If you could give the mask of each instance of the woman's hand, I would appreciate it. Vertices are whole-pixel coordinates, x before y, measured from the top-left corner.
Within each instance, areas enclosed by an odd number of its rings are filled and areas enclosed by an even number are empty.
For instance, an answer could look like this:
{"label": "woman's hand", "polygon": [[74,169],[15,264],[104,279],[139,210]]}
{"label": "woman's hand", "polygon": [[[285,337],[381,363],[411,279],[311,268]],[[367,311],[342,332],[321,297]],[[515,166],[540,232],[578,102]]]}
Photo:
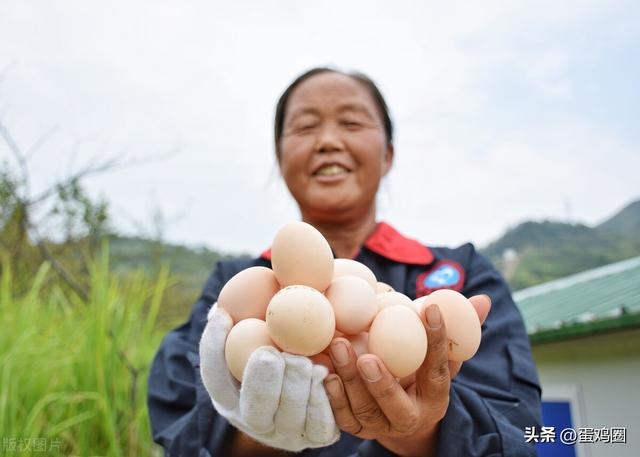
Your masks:
{"label": "woman's hand", "polygon": [[[326,367],[313,364],[307,357],[283,353],[273,347],[266,346],[256,349],[250,356],[244,371],[242,386],[233,378],[228,368],[225,356],[225,342],[234,322],[226,311],[215,304],[209,313],[207,322],[200,341],[200,366],[201,378],[217,412],[239,430],[254,440],[274,448],[297,452],[307,448],[324,447],[336,442],[340,436],[322,381],[328,372]],[[233,455],[240,454],[239,449],[247,449],[252,452],[258,448],[241,436],[233,444]]]}
{"label": "woman's hand", "polygon": [[[328,376],[324,382],[336,421],[340,429],[364,439],[374,439],[391,451],[403,456],[426,456],[435,454],[438,427],[448,408],[450,381],[460,370],[462,363],[449,361],[446,329],[437,305],[432,305],[425,310],[421,310],[420,317],[427,332],[428,348],[424,363],[417,369],[415,382],[404,389],[376,355],[366,354],[357,357],[348,340],[341,338],[334,339],[331,345],[331,357],[336,373]],[[486,319],[491,305],[491,299],[485,294],[469,298],[478,313],[481,324]]]}

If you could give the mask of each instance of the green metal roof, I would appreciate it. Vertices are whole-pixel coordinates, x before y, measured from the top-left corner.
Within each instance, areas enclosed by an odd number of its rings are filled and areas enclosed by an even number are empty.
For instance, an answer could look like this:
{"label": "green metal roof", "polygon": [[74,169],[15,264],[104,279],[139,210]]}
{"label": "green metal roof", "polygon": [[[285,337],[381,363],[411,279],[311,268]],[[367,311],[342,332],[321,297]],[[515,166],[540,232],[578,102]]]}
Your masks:
{"label": "green metal roof", "polygon": [[522,313],[532,344],[536,344],[640,326],[640,257],[615,263],[518,291],[513,295]]}

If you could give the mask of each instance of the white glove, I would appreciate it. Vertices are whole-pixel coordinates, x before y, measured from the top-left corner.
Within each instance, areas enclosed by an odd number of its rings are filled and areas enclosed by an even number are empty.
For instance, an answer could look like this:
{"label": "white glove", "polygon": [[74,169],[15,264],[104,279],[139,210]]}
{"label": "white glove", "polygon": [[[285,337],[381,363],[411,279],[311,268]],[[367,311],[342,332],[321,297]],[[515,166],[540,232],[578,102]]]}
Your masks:
{"label": "white glove", "polygon": [[282,353],[273,347],[263,346],[252,353],[246,366],[241,387],[228,370],[224,353],[226,338],[233,325],[232,319],[226,311],[217,307],[217,302],[208,313],[208,320],[200,342],[200,359],[201,377],[216,410],[238,429],[258,441],[269,446],[290,451],[299,451],[307,448],[324,447],[336,442],[340,435],[322,382],[329,372],[323,365],[315,365],[307,357]]}

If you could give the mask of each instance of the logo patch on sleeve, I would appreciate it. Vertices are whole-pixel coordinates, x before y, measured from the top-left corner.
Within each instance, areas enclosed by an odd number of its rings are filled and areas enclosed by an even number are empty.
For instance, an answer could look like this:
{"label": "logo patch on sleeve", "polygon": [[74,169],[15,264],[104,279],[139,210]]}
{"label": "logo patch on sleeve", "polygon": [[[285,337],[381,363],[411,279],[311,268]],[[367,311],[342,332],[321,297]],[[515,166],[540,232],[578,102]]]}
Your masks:
{"label": "logo patch on sleeve", "polygon": [[465,272],[461,265],[454,261],[450,260],[440,260],[429,270],[418,275],[416,282],[416,298],[427,295],[436,290],[441,289],[451,289],[460,292],[464,284],[465,276]]}

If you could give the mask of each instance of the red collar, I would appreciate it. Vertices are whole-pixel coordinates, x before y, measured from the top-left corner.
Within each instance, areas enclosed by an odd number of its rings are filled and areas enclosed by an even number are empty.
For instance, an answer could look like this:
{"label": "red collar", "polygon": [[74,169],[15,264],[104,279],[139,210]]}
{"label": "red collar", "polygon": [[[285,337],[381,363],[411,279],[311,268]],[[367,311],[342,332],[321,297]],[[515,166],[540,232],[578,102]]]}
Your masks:
{"label": "red collar", "polygon": [[[407,238],[401,234],[388,224],[384,222],[379,222],[374,232],[366,241],[364,245],[367,249],[388,259],[401,263],[427,265],[431,263],[434,257],[432,251],[427,247],[415,240]],[[270,248],[261,253],[261,257],[267,260],[271,260],[271,253]]]}

